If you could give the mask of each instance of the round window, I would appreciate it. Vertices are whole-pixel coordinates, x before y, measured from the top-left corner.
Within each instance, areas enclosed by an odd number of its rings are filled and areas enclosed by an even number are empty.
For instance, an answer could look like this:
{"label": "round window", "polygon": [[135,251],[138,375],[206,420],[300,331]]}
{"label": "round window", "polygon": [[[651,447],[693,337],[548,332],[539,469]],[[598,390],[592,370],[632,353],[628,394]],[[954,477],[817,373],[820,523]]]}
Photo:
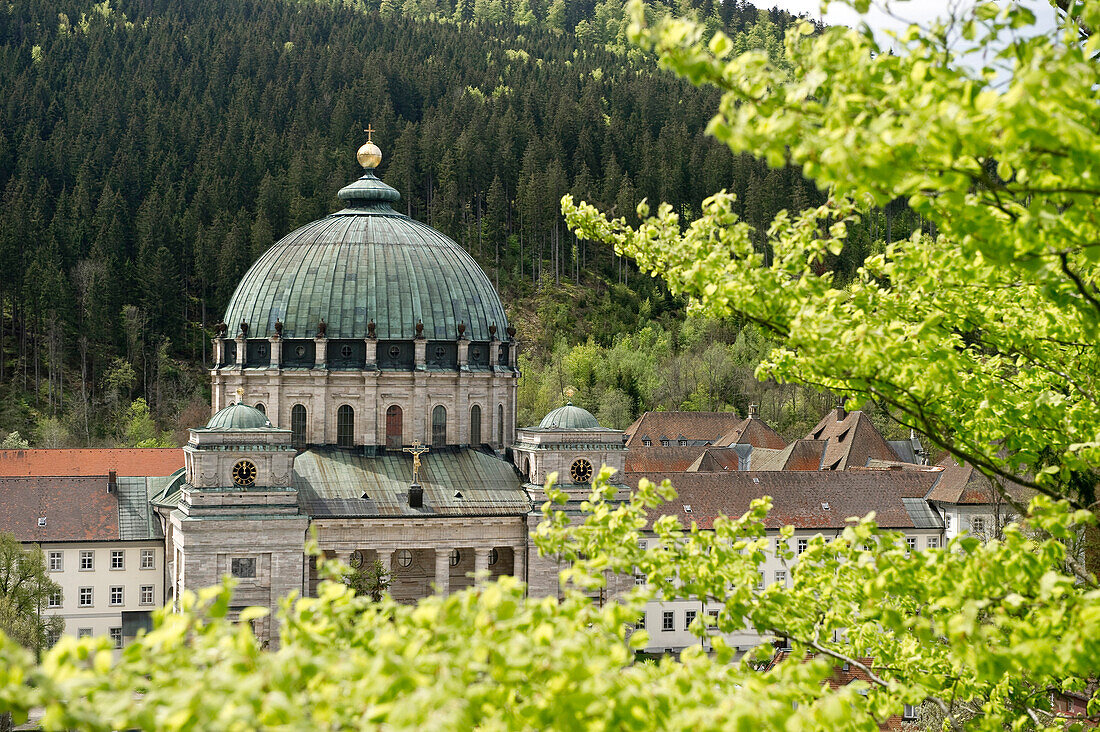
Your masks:
{"label": "round window", "polygon": [[470,357],[475,360],[479,360],[481,356],[481,352],[480,348],[474,348],[470,350]]}
{"label": "round window", "polygon": [[452,549],[449,556],[449,560],[450,566],[457,566],[459,562],[461,557],[460,553],[458,549]]}
{"label": "round window", "polygon": [[399,357],[401,353],[400,347],[396,345],[392,345],[389,350],[389,354],[391,358],[395,359]]}
{"label": "round window", "polygon": [[397,551],[396,558],[400,567],[409,567],[412,562],[412,554],[410,550],[406,549],[401,549]]}
{"label": "round window", "polygon": [[591,481],[593,473],[592,465],[587,459],[580,458],[573,462],[570,469],[570,475],[575,484],[586,483]]}
{"label": "round window", "polygon": [[299,357],[304,357],[306,350],[303,345],[298,345],[295,350],[296,355]]}
{"label": "round window", "polygon": [[493,566],[498,562],[499,556],[496,548],[491,549],[489,554],[488,561],[489,566]]}
{"label": "round window", "polygon": [[352,348],[348,345],[342,345],[340,352],[342,357],[346,359],[351,357],[352,353]]}
{"label": "round window", "polygon": [[364,560],[364,553],[360,550],[356,550],[351,553],[350,560],[350,565],[355,568],[359,568],[363,566]]}
{"label": "round window", "polygon": [[446,353],[445,348],[441,346],[437,346],[435,349],[435,355],[437,359],[442,359]]}
{"label": "round window", "polygon": [[260,345],[257,349],[257,354],[261,357],[267,356],[268,351],[266,345]]}

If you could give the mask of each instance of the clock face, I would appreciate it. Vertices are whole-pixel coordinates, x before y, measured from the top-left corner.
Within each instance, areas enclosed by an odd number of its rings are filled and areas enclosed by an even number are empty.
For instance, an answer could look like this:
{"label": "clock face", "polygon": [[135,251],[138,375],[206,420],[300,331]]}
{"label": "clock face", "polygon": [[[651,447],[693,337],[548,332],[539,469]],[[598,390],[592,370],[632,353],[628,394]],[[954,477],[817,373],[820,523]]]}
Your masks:
{"label": "clock face", "polygon": [[570,474],[574,483],[587,483],[592,480],[593,471],[592,464],[587,460],[582,458],[575,460],[570,469]]}
{"label": "clock face", "polygon": [[251,462],[247,460],[243,460],[236,463],[233,468],[232,473],[234,484],[240,486],[252,486],[255,482],[257,471],[256,466]]}

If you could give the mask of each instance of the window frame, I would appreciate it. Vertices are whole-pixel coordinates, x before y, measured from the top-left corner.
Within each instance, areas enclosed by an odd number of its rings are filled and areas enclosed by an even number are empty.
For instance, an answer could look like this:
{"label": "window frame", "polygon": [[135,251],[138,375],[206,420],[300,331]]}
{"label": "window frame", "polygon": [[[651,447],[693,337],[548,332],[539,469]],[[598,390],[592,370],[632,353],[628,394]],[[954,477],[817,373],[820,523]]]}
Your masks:
{"label": "window frame", "polygon": [[48,567],[50,572],[64,572],[64,552],[52,550],[48,554]]}
{"label": "window frame", "polygon": [[108,605],[111,607],[118,607],[125,604],[125,597],[124,586],[119,585],[109,586],[109,601]]}
{"label": "window frame", "polygon": [[[156,558],[155,550],[151,548],[141,548],[140,553],[140,570],[152,570],[156,569],[155,557]],[[149,561],[146,562],[147,557]]]}
{"label": "window frame", "polygon": [[662,611],[662,632],[671,632],[675,630],[675,611]]}
{"label": "window frame", "polygon": [[693,610],[685,610],[685,617],[684,630],[689,632],[691,624],[695,619],[697,615],[697,611]]}
{"label": "window frame", "polygon": [[125,550],[110,550],[110,570],[115,571],[125,570]]}
{"label": "window frame", "polygon": [[308,411],[304,404],[297,403],[292,406],[290,418],[291,430],[291,441],[293,447],[300,448],[304,448],[307,443],[308,415]]}
{"label": "window frame", "polygon": [[108,632],[109,636],[113,644],[113,648],[117,649],[121,649],[123,645],[122,627],[109,627]]}
{"label": "window frame", "polygon": [[447,443],[447,408],[442,404],[438,404],[432,409],[431,416],[431,447],[444,447]]}
{"label": "window frame", "polygon": [[59,589],[55,592],[50,594],[47,599],[47,609],[57,609],[63,607],[63,589]]}
{"label": "window frame", "polygon": [[[155,585],[141,585],[139,591],[139,605],[150,606],[155,604]],[[148,595],[148,601],[146,598]]]}
{"label": "window frame", "polygon": [[797,554],[800,555],[805,552],[808,548],[808,538],[797,538]]}
{"label": "window frame", "polygon": [[[230,558],[230,575],[237,579],[254,580],[257,578],[258,570],[258,562],[256,556],[238,556]],[[248,562],[251,569],[251,574],[242,574],[238,573],[238,566],[244,567],[244,562]]]}
{"label": "window frame", "polygon": [[338,407],[336,413],[336,446],[342,448],[355,448],[355,410],[351,405],[345,403]]}
{"label": "window frame", "polygon": [[80,550],[79,559],[79,571],[86,571],[84,572],[94,571],[94,550]]}
{"label": "window frame", "polygon": [[89,586],[84,586],[78,588],[78,607],[83,608],[94,607],[94,588]]}

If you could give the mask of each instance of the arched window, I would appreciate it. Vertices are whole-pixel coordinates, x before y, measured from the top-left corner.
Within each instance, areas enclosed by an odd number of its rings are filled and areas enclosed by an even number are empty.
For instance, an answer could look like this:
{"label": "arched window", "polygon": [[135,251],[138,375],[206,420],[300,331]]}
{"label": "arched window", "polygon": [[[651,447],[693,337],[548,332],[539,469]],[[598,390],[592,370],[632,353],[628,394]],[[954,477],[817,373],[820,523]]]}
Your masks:
{"label": "arched window", "polygon": [[432,447],[440,447],[446,445],[447,437],[447,414],[444,406],[438,405],[433,409],[432,416]]}
{"label": "arched window", "polygon": [[387,449],[401,449],[403,442],[402,409],[396,405],[391,405],[386,412],[386,445]]}
{"label": "arched window", "polygon": [[291,414],[291,420],[292,442],[293,446],[299,448],[304,448],[306,443],[306,420],[307,414],[305,406],[300,404],[296,404],[292,407]]}
{"label": "arched window", "polygon": [[354,413],[352,407],[348,405],[341,405],[337,411],[337,447],[352,447],[354,444]]}
{"label": "arched window", "polygon": [[255,409],[266,415],[266,408],[265,406],[262,402],[255,405]]}
{"label": "arched window", "polygon": [[504,416],[504,409],[503,404],[499,404],[497,412],[497,441],[502,449],[505,441]]}
{"label": "arched window", "polygon": [[472,405],[470,413],[470,435],[469,444],[473,446],[477,446],[481,444],[481,409],[479,405]]}

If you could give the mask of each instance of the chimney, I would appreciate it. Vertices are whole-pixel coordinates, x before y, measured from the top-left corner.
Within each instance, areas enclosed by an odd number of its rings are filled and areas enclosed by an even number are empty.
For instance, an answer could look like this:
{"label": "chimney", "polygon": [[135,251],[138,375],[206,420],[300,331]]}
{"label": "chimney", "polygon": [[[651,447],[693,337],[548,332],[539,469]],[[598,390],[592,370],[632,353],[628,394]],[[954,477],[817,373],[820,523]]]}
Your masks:
{"label": "chimney", "polygon": [[114,470],[110,470],[108,476],[108,484],[107,489],[108,493],[115,493],[117,490],[117,472]]}
{"label": "chimney", "polygon": [[848,415],[845,405],[848,397],[838,397],[836,404],[837,418],[837,422],[843,421]]}
{"label": "chimney", "polygon": [[408,499],[410,508],[423,508],[423,488],[418,484],[412,484],[409,488]]}

